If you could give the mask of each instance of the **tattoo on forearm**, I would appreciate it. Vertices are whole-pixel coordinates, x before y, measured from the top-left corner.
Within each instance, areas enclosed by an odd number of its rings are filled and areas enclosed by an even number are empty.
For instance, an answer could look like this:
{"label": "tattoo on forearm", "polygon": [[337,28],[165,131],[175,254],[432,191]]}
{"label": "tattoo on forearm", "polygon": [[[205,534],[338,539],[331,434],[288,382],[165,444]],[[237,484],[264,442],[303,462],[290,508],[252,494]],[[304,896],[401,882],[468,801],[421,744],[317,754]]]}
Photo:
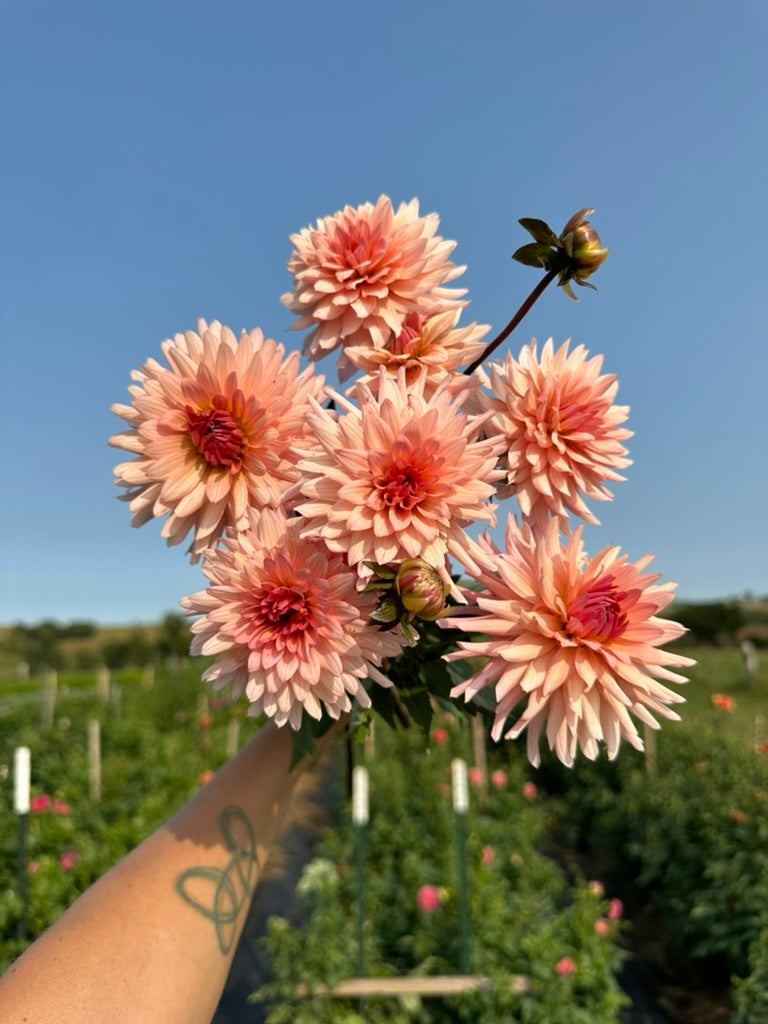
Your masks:
{"label": "tattoo on forearm", "polygon": [[182,873],[176,881],[175,888],[183,900],[214,923],[218,943],[221,953],[225,955],[231,950],[235,937],[237,920],[241,910],[249,902],[255,887],[258,865],[252,826],[244,812],[237,806],[227,806],[222,812],[220,820],[221,832],[232,855],[228,864],[223,870],[215,867],[199,867],[189,869]]}

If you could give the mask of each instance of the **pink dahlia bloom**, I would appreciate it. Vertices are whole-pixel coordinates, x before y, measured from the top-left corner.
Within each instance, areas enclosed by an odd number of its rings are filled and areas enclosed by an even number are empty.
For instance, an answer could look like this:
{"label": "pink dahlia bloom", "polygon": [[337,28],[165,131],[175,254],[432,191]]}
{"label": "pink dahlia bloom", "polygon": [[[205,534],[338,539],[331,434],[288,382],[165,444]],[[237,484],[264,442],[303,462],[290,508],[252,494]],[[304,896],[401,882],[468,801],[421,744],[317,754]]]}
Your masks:
{"label": "pink dahlia bloom", "polygon": [[[411,312],[406,316],[399,334],[392,333],[383,347],[371,344],[345,346],[344,355],[354,368],[367,371],[363,381],[373,388],[378,380],[378,369],[383,366],[390,374],[395,375],[400,366],[405,367],[409,382],[417,377],[422,366],[426,368],[428,392],[447,379],[453,378],[459,368],[470,363],[483,352],[485,345],[484,339],[489,329],[488,325],[471,324],[460,328],[455,327],[461,314],[461,309],[451,309],[432,315]],[[459,378],[455,386],[466,388],[468,380]]]}
{"label": "pink dahlia bloom", "polygon": [[388,565],[419,556],[442,573],[446,584],[452,584],[444,562],[449,554],[466,564],[468,540],[462,527],[473,521],[494,522],[494,506],[488,503],[500,474],[495,467],[503,441],[499,438],[478,440],[481,422],[458,411],[462,395],[453,396],[442,387],[427,399],[424,393],[426,370],[410,385],[402,368],[394,379],[381,369],[377,396],[363,384],[358,387],[359,408],[340,395],[333,395],[346,414],[337,416],[313,402],[314,413],[307,418],[320,445],[298,463],[306,477],[300,488],[307,500],[297,506],[306,519],[305,534],[321,536],[332,550],[344,554],[363,577],[371,574],[363,560]]}
{"label": "pink dahlia bloom", "polygon": [[350,710],[352,697],[364,708],[371,704],[362,682],[369,677],[386,686],[389,682],[378,669],[384,658],[398,655],[406,641],[399,629],[383,632],[367,623],[376,606],[377,595],[357,593],[357,575],[340,555],[329,552],[323,541],[300,538],[301,518],[287,518],[281,510],[267,508],[248,512],[249,528],[225,537],[221,548],[209,552],[202,570],[211,583],[208,589],[181,600],[188,615],[201,616],[193,625],[192,654],[215,655],[216,661],[202,676],[219,688],[230,685],[236,698],[244,693],[250,702],[249,715],[267,714],[278,724],[299,729],[304,712],[318,720],[324,709],[333,719]]}
{"label": "pink dahlia bloom", "polygon": [[194,561],[215,543],[227,527],[244,527],[248,506],[278,505],[287,487],[299,479],[296,463],[301,451],[311,441],[304,421],[309,396],[320,397],[324,381],[307,370],[298,374],[298,352],[285,357],[284,348],[255,329],[237,339],[229,328],[199,320],[198,333],[189,331],[163,343],[162,350],[170,368],[150,359],[133,377],[132,405],[112,405],[112,411],[131,425],[129,431],[111,437],[110,444],[138,456],[115,467],[118,485],[126,488],[135,527],[155,517],[167,516],[162,533],[170,545],[180,543],[191,529],[194,533],[191,549]]}
{"label": "pink dahlia bloom", "polygon": [[[687,682],[668,668],[694,664],[691,659],[657,649],[685,633],[684,627],[657,615],[672,601],[674,584],[657,584],[658,575],[643,573],[652,555],[632,564],[614,548],[606,548],[590,560],[584,552],[580,527],[565,540],[559,533],[558,520],[552,520],[540,535],[508,518],[505,552],[500,553],[486,537],[478,547],[478,561],[485,557],[483,572],[476,577],[486,588],[483,593],[466,595],[473,603],[464,614],[440,620],[443,625],[488,635],[486,640],[459,642],[459,650],[446,656],[448,660],[486,656],[487,662],[481,669],[451,692],[471,700],[484,686],[494,685],[497,705],[492,737],[516,738],[528,728],[527,751],[532,764],[539,764],[539,738],[546,725],[547,741],[563,764],[572,765],[578,747],[590,760],[596,757],[599,741],[605,741],[610,758],[616,757],[622,737],[639,750],[643,745],[631,716],[654,728],[659,728],[653,712],[671,720],[679,718],[668,706],[684,699],[658,681]],[[524,701],[524,710],[505,733],[507,717]]]}
{"label": "pink dahlia bloom", "polygon": [[479,408],[493,410],[488,429],[504,435],[508,446],[503,462],[507,483],[499,491],[501,497],[515,495],[525,518],[541,524],[549,515],[565,516],[570,512],[593,524],[598,522],[583,500],[611,500],[612,494],[603,483],[625,479],[616,472],[631,464],[622,442],[633,434],[620,426],[628,416],[628,407],[613,404],[618,386],[616,375],[601,375],[602,357],[587,358],[588,352],[580,344],[569,354],[567,341],[555,352],[551,338],[545,343],[539,360],[535,341],[523,348],[517,361],[509,354],[503,364],[490,364],[490,380],[484,370],[477,371],[480,381],[494,392],[492,397],[479,392],[476,397]]}
{"label": "pink dahlia bloom", "polygon": [[[313,328],[305,340],[304,354],[315,361],[340,346],[359,345],[383,348],[393,336],[400,336],[408,313],[429,313],[458,306],[465,291],[443,287],[464,271],[448,260],[456,244],[435,235],[440,221],[437,215],[420,216],[417,199],[394,210],[390,199],[382,194],[375,206],[367,202],[355,209],[349,206],[290,237],[295,250],[286,264],[295,281],[295,289],[281,297],[284,305],[300,317],[293,329]],[[354,372],[342,352],[338,376],[343,380]]]}

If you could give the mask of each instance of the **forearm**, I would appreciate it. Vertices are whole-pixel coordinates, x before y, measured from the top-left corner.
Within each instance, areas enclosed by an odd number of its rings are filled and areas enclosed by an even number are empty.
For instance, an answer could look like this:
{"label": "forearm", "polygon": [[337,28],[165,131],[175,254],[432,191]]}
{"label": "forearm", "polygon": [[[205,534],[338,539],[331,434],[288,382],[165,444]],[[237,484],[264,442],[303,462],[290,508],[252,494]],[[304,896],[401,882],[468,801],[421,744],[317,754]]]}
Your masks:
{"label": "forearm", "polygon": [[209,1024],[217,1005],[258,877],[287,806],[296,777],[288,771],[292,744],[287,731],[268,726],[176,815],[95,884],[0,978],[0,1018],[6,1024],[173,1024]]}

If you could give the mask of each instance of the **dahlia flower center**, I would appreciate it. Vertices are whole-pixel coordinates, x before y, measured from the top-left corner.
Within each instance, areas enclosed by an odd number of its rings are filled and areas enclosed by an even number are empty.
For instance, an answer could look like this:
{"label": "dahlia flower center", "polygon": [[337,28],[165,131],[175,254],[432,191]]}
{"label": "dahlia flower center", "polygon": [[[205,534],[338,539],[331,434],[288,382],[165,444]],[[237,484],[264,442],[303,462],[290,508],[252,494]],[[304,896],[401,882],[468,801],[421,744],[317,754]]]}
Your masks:
{"label": "dahlia flower center", "polygon": [[427,493],[426,483],[421,469],[409,462],[399,459],[390,465],[386,471],[375,478],[374,483],[384,504],[388,507],[395,507],[409,512],[423,500]]}
{"label": "dahlia flower center", "polygon": [[255,608],[263,623],[279,634],[290,635],[306,631],[310,627],[312,614],[311,606],[304,591],[297,586],[280,585],[268,582],[263,584],[255,597]]}
{"label": "dahlia flower center", "polygon": [[628,623],[628,618],[622,607],[621,600],[623,596],[611,579],[599,582],[580,594],[569,606],[567,622],[565,626],[566,631],[573,639],[593,640],[601,642],[608,642],[615,639],[622,634]]}
{"label": "dahlia flower center", "polygon": [[342,246],[342,256],[343,260],[349,268],[357,272],[360,277],[365,279],[373,272],[386,247],[384,239],[379,235],[372,236],[366,225],[361,225],[349,232]]}
{"label": "dahlia flower center", "polygon": [[229,467],[238,470],[242,462],[246,444],[246,436],[227,407],[229,403],[223,395],[216,395],[213,400],[213,408],[200,412],[186,406],[189,436],[200,455],[211,465]]}
{"label": "dahlia flower center", "polygon": [[422,338],[421,327],[422,318],[417,314],[408,314],[400,334],[393,340],[392,351],[394,355],[417,356],[420,352]]}

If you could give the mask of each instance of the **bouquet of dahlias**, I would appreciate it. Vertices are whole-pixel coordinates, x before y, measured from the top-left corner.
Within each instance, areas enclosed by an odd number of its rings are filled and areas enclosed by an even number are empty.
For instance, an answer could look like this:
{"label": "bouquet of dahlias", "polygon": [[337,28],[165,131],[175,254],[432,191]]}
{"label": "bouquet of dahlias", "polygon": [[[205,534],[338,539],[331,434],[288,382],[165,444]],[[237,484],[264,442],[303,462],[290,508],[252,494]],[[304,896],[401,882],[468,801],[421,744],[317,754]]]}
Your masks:
{"label": "bouquet of dahlias", "polygon": [[[578,748],[593,759],[602,740],[613,758],[622,739],[642,748],[634,719],[657,728],[656,714],[677,719],[670,706],[683,699],[662,682],[686,682],[674,669],[693,662],[659,647],[683,634],[683,627],[658,615],[672,600],[674,586],[645,571],[651,557],[632,563],[614,547],[589,557],[574,519],[597,523],[588,503],[612,498],[607,486],[626,467],[627,407],[614,404],[618,382],[581,346],[530,345],[482,367],[553,279],[572,297],[571,282],[582,286],[608,255],[582,210],[557,235],[541,220],[520,221],[534,238],[514,258],[546,272],[510,323],[489,345],[486,325],[461,324],[465,292],[449,286],[464,270],[450,260],[454,244],[439,237],[437,215],[421,216],[416,199],[396,209],[385,195],[376,203],[343,210],[294,235],[288,264],[295,286],[281,301],[298,316],[295,329],[309,329],[303,353],[314,362],[338,350],[338,376],[347,390],[335,390],[257,328],[238,337],[215,320],[162,343],[166,366],[152,358],[133,377],[131,404],[112,407],[129,426],[109,443],[136,456],[115,469],[136,526],[162,516],[162,534],[172,546],[191,536],[190,556],[201,563],[208,587],[180,602],[194,620],[192,653],[215,657],[203,678],[250,701],[249,711],[294,729],[299,750],[347,711],[372,708],[391,722],[415,720],[427,735],[434,707],[493,712],[493,740],[527,734],[528,757],[538,764],[541,731],[560,760],[571,766]],[[486,532],[477,541],[466,531],[473,523],[496,527],[497,500],[516,499],[517,515],[508,513],[502,551]]]}

